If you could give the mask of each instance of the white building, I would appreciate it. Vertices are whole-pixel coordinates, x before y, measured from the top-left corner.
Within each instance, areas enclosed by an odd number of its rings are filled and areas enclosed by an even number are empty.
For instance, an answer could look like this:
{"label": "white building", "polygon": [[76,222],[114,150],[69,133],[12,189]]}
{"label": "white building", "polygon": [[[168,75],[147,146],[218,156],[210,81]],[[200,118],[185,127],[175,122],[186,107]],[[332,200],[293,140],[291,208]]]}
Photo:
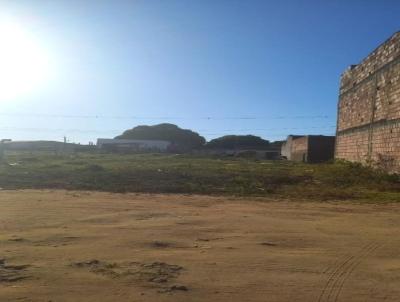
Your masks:
{"label": "white building", "polygon": [[171,144],[169,141],[159,140],[146,140],[124,139],[109,139],[99,138],[97,141],[97,148],[110,151],[155,151],[160,152],[167,151]]}

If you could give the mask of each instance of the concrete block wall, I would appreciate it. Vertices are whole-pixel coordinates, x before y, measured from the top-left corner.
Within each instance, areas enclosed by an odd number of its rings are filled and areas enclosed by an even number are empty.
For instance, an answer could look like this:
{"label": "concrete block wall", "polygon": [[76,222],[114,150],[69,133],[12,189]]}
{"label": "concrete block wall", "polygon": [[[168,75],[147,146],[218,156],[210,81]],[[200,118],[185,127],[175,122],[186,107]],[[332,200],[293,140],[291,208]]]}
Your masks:
{"label": "concrete block wall", "polygon": [[285,157],[288,160],[292,160],[292,148],[293,140],[302,137],[298,135],[289,135],[286,140],[282,145],[281,148],[281,156]]}
{"label": "concrete block wall", "polygon": [[303,137],[297,138],[292,141],[291,160],[298,161],[302,161],[306,162],[308,159],[307,160],[308,146],[308,138],[309,137],[305,136]]}
{"label": "concrete block wall", "polygon": [[378,166],[392,172],[400,172],[400,33],[396,33],[359,64],[346,70],[342,76],[341,81],[338,108],[337,136],[335,154],[335,158],[366,163]]}

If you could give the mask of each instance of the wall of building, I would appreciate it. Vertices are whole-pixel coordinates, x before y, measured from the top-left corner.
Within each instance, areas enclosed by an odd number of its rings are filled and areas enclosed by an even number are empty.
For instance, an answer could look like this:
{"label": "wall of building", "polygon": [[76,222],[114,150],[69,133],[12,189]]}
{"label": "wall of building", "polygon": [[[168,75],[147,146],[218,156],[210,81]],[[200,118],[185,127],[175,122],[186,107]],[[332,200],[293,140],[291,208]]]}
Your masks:
{"label": "wall of building", "polygon": [[371,164],[391,171],[400,172],[400,32],[395,34],[388,40],[380,46],[359,64],[351,67],[344,72],[341,79],[338,109],[337,136],[335,158]]}
{"label": "wall of building", "polygon": [[307,158],[309,162],[313,163],[324,162],[334,159],[335,137],[333,136],[325,136],[320,135],[316,136],[308,136],[308,154]]}
{"label": "wall of building", "polygon": [[291,154],[291,160],[296,161],[302,161],[307,162],[308,160],[308,136],[304,136],[299,138],[293,139],[292,143]]}
{"label": "wall of building", "polygon": [[282,144],[281,149],[281,155],[282,157],[287,159],[290,160],[290,157],[289,159],[291,152],[291,140],[289,143],[289,138]]}
{"label": "wall of building", "polygon": [[281,156],[287,159],[288,160],[292,160],[292,144],[294,139],[301,137],[302,136],[296,135],[289,135],[286,140],[282,145],[281,148]]}
{"label": "wall of building", "polygon": [[141,151],[139,150],[146,151],[166,151],[171,144],[171,143],[167,141],[157,140],[140,140],[118,139],[101,139],[101,138],[97,140],[97,147],[101,149],[106,149],[110,151],[126,150]]}
{"label": "wall of building", "polygon": [[79,145],[54,141],[7,141],[3,143],[3,149],[10,151],[34,151],[65,152],[73,152],[81,146]]}

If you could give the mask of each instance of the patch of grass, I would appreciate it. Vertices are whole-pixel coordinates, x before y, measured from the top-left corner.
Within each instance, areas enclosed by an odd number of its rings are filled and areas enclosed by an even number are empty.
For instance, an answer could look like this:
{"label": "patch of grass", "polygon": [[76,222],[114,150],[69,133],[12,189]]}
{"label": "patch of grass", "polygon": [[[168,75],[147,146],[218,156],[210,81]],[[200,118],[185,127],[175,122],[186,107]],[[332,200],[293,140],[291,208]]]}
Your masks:
{"label": "patch of grass", "polygon": [[[326,164],[308,164],[283,161],[264,161],[241,158],[228,158],[204,157],[185,155],[157,154],[77,154],[73,156],[65,156],[46,154],[31,156],[14,154],[7,156],[0,165],[0,187],[7,189],[40,188],[49,188],[79,190],[94,190],[116,192],[184,193],[195,194],[219,194],[246,196],[270,196],[295,199],[320,200],[337,200],[400,201],[400,176],[390,175],[356,164],[342,162]],[[11,166],[7,163],[19,163]]]}

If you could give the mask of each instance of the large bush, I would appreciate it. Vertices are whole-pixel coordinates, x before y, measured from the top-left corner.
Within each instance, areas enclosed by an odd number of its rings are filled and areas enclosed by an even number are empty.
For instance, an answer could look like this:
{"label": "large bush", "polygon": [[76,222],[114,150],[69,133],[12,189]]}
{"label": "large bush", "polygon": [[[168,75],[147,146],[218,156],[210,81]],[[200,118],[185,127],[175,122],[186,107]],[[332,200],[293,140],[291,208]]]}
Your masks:
{"label": "large bush", "polygon": [[127,130],[121,135],[120,135],[115,138],[120,139],[129,139],[152,140],[163,140],[171,142],[175,146],[178,151],[185,151],[201,147],[205,144],[205,138],[201,136],[197,133],[186,129],[182,129],[177,126],[173,124],[164,123],[160,124],[151,126],[143,125],[132,128],[134,129]]}
{"label": "large bush", "polygon": [[266,149],[270,146],[270,142],[261,138],[257,136],[249,135],[229,135],[218,138],[214,139],[207,143],[207,148],[216,149],[242,149],[240,150],[247,149]]}

